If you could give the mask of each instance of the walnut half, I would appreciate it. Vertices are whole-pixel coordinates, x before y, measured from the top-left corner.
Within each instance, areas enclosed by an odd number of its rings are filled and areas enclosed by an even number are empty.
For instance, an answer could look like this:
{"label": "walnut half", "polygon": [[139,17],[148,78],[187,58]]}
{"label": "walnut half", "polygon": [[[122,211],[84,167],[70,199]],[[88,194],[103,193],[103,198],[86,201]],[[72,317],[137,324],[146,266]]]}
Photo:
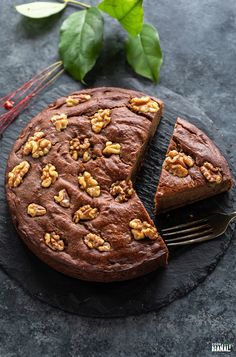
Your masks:
{"label": "walnut half", "polygon": [[49,164],[46,165],[42,170],[41,183],[42,187],[46,188],[48,187],[57,180],[58,176],[58,172],[56,170],[55,166],[49,163]]}
{"label": "walnut half", "polygon": [[177,176],[181,178],[186,177],[189,173],[188,169],[194,165],[194,161],[191,156],[187,156],[186,154],[182,152],[178,152],[177,150],[172,150],[168,152],[163,164],[164,169],[165,169],[171,173],[172,175]]}
{"label": "walnut half", "polygon": [[120,154],[121,150],[121,145],[118,143],[112,143],[111,141],[107,141],[105,145],[105,148],[103,150],[103,154],[109,156],[113,154]]}
{"label": "walnut half", "polygon": [[59,204],[63,207],[66,208],[70,207],[70,199],[68,194],[66,190],[67,189],[64,189],[60,190],[57,196],[55,194],[54,198],[55,202]]}
{"label": "walnut half", "polygon": [[130,228],[135,240],[140,240],[146,238],[150,238],[148,239],[154,240],[158,238],[158,234],[156,228],[147,222],[146,221],[142,221],[139,219],[134,219],[129,222],[129,224]]}
{"label": "walnut half", "polygon": [[78,182],[80,186],[81,189],[86,191],[91,197],[96,197],[100,196],[100,187],[96,179],[94,179],[90,173],[86,171],[84,171],[84,173],[79,175],[78,178]]}
{"label": "walnut half", "polygon": [[42,206],[35,203],[32,203],[28,205],[27,210],[28,215],[32,216],[30,217],[42,216],[46,214],[46,210],[45,207]]}
{"label": "walnut half", "polygon": [[111,249],[110,243],[105,241],[103,238],[95,234],[91,233],[88,233],[84,238],[84,243],[89,247],[87,248],[93,249],[93,248],[97,249],[97,250],[102,252],[106,251],[110,251]]}
{"label": "walnut half", "polygon": [[9,172],[8,177],[8,184],[10,188],[15,188],[19,186],[22,182],[23,181],[23,177],[26,175],[30,168],[30,165],[28,161],[22,161],[21,163],[17,165]]}
{"label": "walnut half", "polygon": [[208,181],[211,183],[215,183],[218,184],[222,182],[222,175],[221,173],[222,169],[218,167],[214,167],[211,163],[207,162],[203,162],[205,163],[200,167],[200,170],[202,174],[206,179]]}
{"label": "walnut half", "polygon": [[31,152],[32,157],[34,158],[38,158],[47,154],[51,148],[52,145],[50,140],[46,139],[45,136],[44,132],[35,132],[35,134],[29,138],[25,145],[24,144],[23,153],[25,155],[29,155]]}
{"label": "walnut half", "polygon": [[61,114],[54,114],[56,115],[52,116],[51,121],[55,127],[57,131],[61,131],[67,128],[68,122],[67,115],[63,113],[59,113]]}
{"label": "walnut half", "polygon": [[97,217],[98,215],[98,210],[97,208],[93,208],[89,205],[83,205],[85,206],[81,206],[74,214],[73,218],[73,222],[77,223],[81,220],[83,221],[87,220],[91,220]]}
{"label": "walnut half", "polygon": [[130,105],[131,109],[137,112],[146,113],[156,113],[159,109],[159,105],[156,101],[152,100],[149,96],[143,96],[141,97],[135,97],[130,100]]}
{"label": "walnut half", "polygon": [[72,157],[74,160],[78,160],[78,158],[82,158],[83,163],[84,162],[88,162],[90,160],[91,156],[91,152],[90,148],[91,144],[89,139],[87,138],[84,139],[84,140],[77,138],[73,138],[75,139],[70,140],[69,144],[70,146],[70,153]]}
{"label": "walnut half", "polygon": [[64,242],[61,238],[60,235],[56,234],[54,231],[50,233],[46,233],[44,237],[44,241],[47,246],[51,249],[55,251],[63,251],[65,247]]}
{"label": "walnut half", "polygon": [[67,97],[66,102],[67,107],[72,107],[84,102],[85,102],[91,99],[91,95],[85,94],[80,94],[76,95],[77,94],[70,96]]}
{"label": "walnut half", "polygon": [[109,109],[99,109],[94,115],[90,117],[91,121],[92,129],[95,133],[100,133],[102,129],[106,127],[111,121],[111,110]]}
{"label": "walnut half", "polygon": [[115,199],[115,201],[120,202],[120,203],[128,201],[132,196],[134,194],[134,190],[132,185],[132,181],[131,180],[125,181],[127,180],[121,180],[123,181],[118,181],[112,184],[110,188],[110,193]]}

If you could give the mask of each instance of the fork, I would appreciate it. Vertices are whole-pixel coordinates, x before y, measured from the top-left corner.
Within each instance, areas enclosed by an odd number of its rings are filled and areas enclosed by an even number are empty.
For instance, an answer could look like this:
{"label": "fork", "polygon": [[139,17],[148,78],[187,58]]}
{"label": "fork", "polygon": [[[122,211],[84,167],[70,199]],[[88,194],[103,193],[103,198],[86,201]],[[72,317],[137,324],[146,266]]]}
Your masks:
{"label": "fork", "polygon": [[229,224],[232,220],[236,218],[236,212],[228,214],[220,213],[213,214],[207,217],[183,224],[174,226],[173,227],[161,229],[162,236],[166,242],[167,246],[179,246],[192,244],[201,242],[211,240],[223,234],[226,230]]}

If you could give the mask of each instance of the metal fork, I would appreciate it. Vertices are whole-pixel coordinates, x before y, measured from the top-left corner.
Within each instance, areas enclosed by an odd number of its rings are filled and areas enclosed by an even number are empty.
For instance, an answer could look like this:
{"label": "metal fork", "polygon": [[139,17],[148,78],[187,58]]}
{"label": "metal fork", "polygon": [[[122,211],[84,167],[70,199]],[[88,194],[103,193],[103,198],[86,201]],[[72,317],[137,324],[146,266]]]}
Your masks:
{"label": "metal fork", "polygon": [[167,246],[179,246],[192,244],[201,242],[211,240],[223,234],[226,230],[229,224],[232,220],[236,218],[236,212],[234,212],[229,214],[217,213],[201,219],[195,220],[191,222],[167,228],[161,230],[162,236],[166,242]]}

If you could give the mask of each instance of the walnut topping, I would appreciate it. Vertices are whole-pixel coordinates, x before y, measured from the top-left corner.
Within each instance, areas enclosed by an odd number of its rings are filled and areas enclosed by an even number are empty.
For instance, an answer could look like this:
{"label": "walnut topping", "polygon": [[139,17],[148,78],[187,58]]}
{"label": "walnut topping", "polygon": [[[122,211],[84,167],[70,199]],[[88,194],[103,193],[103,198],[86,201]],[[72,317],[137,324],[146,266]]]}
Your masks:
{"label": "walnut topping", "polygon": [[194,161],[191,156],[188,156],[182,152],[178,152],[177,150],[172,150],[168,152],[168,153],[165,160],[164,159],[163,167],[172,174],[181,178],[186,177],[189,173],[188,169],[194,165]]}
{"label": "walnut topping", "polygon": [[83,140],[82,140],[78,138],[74,138],[69,142],[70,146],[70,153],[72,157],[74,160],[78,160],[79,157],[82,158],[82,161],[85,162],[89,161],[91,157],[91,150],[90,148],[91,144],[89,139],[87,138],[86,138]]}
{"label": "walnut topping", "polygon": [[48,187],[57,180],[58,176],[58,172],[56,170],[55,166],[51,164],[47,164],[42,170],[41,183],[42,187]]}
{"label": "walnut topping", "polygon": [[156,228],[147,222],[145,221],[142,222],[140,219],[134,219],[129,222],[129,224],[130,228],[135,240],[140,240],[146,238],[146,237],[152,240],[154,240],[158,238],[158,234]]}
{"label": "walnut topping", "polygon": [[69,96],[67,97],[66,102],[67,107],[72,107],[84,102],[85,102],[91,99],[91,96],[87,94],[77,94],[79,95],[75,95]]}
{"label": "walnut topping", "polygon": [[149,96],[143,96],[141,97],[135,97],[130,100],[130,105],[133,110],[138,112],[145,113],[156,113],[159,109],[159,105],[156,101],[152,100]]}
{"label": "walnut topping", "polygon": [[109,251],[111,248],[110,244],[104,240],[104,239],[97,235],[92,233],[88,233],[84,238],[84,243],[91,249],[95,248],[96,249],[102,252],[103,251]]}
{"label": "walnut topping", "polygon": [[50,248],[55,251],[63,251],[65,247],[64,242],[60,237],[61,236],[55,233],[56,232],[52,232],[50,233],[46,233],[44,237],[44,241],[46,245]]}
{"label": "walnut topping", "polygon": [[22,161],[20,164],[16,165],[8,175],[8,183],[9,187],[17,187],[22,183],[23,179],[23,178],[27,173],[29,171],[30,165],[27,161]]}
{"label": "walnut topping", "polygon": [[110,123],[111,119],[111,110],[109,109],[99,109],[94,115],[90,117],[91,121],[92,129],[95,133],[100,133],[103,128],[104,128]]}
{"label": "walnut topping", "polygon": [[98,209],[97,208],[93,208],[89,205],[83,205],[85,206],[81,206],[75,213],[73,217],[73,222],[77,223],[81,220],[91,220],[97,217],[98,213]]}
{"label": "walnut topping", "polygon": [[132,181],[130,180],[126,181],[125,180],[121,181],[118,181],[112,184],[110,190],[111,195],[116,198],[114,199],[120,203],[128,201],[132,196],[134,192],[133,186],[132,185]]}
{"label": "walnut topping", "polygon": [[105,147],[103,150],[103,154],[108,155],[116,154],[120,154],[121,150],[121,145],[118,143],[112,143],[111,141],[107,141],[109,142],[106,142]]}
{"label": "walnut topping", "polygon": [[51,121],[55,127],[57,131],[59,131],[63,130],[67,128],[68,122],[67,115],[63,113],[58,114],[54,115],[51,119]]}
{"label": "walnut topping", "polygon": [[42,216],[46,214],[46,210],[43,206],[33,203],[32,203],[28,205],[27,210],[28,215],[32,216],[30,217]]}
{"label": "walnut topping", "polygon": [[203,162],[205,163],[200,167],[200,170],[204,177],[211,183],[217,183],[217,184],[221,183],[222,179],[222,175],[221,173],[222,169],[218,167],[214,167],[211,163],[207,162]]}
{"label": "walnut topping", "polygon": [[55,202],[59,204],[63,207],[68,208],[70,205],[70,199],[68,194],[66,190],[67,189],[63,189],[59,191],[58,196],[54,196],[54,198]]}
{"label": "walnut topping", "polygon": [[80,184],[80,188],[83,190],[84,190],[92,197],[96,197],[100,196],[100,187],[98,184],[97,180],[93,178],[89,172],[85,171],[84,173],[78,176],[78,183]]}
{"label": "walnut topping", "polygon": [[35,134],[29,138],[25,145],[24,144],[23,153],[25,155],[29,155],[31,152],[32,157],[34,158],[38,158],[47,154],[51,148],[52,144],[51,143],[48,139],[45,139],[45,135],[44,132],[35,132]]}

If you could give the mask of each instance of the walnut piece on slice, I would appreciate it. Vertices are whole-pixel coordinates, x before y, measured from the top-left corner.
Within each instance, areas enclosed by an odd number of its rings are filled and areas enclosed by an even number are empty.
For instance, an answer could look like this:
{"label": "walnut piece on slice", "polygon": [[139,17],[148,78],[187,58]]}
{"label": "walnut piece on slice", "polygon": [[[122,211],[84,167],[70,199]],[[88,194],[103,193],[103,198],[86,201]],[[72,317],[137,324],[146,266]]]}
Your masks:
{"label": "walnut piece on slice", "polygon": [[28,161],[22,161],[22,162],[14,167],[8,174],[8,184],[10,188],[15,188],[19,186],[22,182],[24,177],[28,172],[30,168],[30,165]]}
{"label": "walnut piece on slice", "polygon": [[200,167],[200,170],[202,174],[206,179],[209,182],[218,184],[222,182],[222,172],[221,174],[222,169],[218,167],[214,167],[211,163],[207,162],[203,162],[205,163]]}
{"label": "walnut piece on slice", "polygon": [[48,187],[56,181],[58,177],[58,173],[56,170],[55,166],[49,163],[42,169],[41,184],[42,187],[46,188]]}
{"label": "walnut piece on slice", "polygon": [[92,128],[92,130],[96,133],[100,133],[102,129],[106,127],[111,121],[111,110],[109,109],[99,109],[94,115],[90,117]]}
{"label": "walnut piece on slice", "polygon": [[82,158],[83,163],[84,162],[88,162],[90,160],[91,156],[91,150],[90,148],[91,144],[89,139],[87,138],[82,139],[84,140],[77,138],[73,138],[75,139],[70,140],[69,144],[70,146],[70,151],[69,149],[70,154],[74,160],[78,160],[78,158]]}
{"label": "walnut piece on slice", "polygon": [[84,171],[84,173],[79,175],[78,178],[78,182],[80,186],[81,189],[86,191],[91,197],[96,197],[100,196],[100,187],[96,179],[94,179],[90,173],[86,171]]}
{"label": "walnut piece on slice", "polygon": [[88,248],[92,249],[96,249],[101,252],[110,251],[111,249],[110,243],[105,241],[101,236],[92,233],[88,233],[84,238],[84,242],[88,247]]}
{"label": "walnut piece on slice", "polygon": [[58,195],[55,195],[54,198],[55,202],[59,204],[63,207],[66,208],[70,207],[70,199],[68,194],[66,190],[67,189],[63,189],[59,191]]}
{"label": "walnut piece on slice", "polygon": [[98,209],[94,207],[93,209],[89,204],[87,205],[81,206],[74,214],[73,218],[73,222],[77,223],[81,220],[84,221],[88,220],[92,220],[98,216]]}
{"label": "walnut piece on slice", "polygon": [[25,155],[29,155],[31,152],[32,157],[34,158],[38,158],[47,154],[51,148],[52,145],[50,140],[46,139],[45,136],[44,132],[40,131],[42,132],[35,132],[33,136],[29,137],[29,138],[25,145],[24,144],[23,153]]}
{"label": "walnut piece on slice", "polygon": [[146,221],[142,221],[139,219],[134,219],[129,222],[129,225],[131,229],[131,231],[135,240],[140,240],[146,238],[150,238],[148,239],[154,240],[158,238],[158,234],[156,228],[147,222]]}
{"label": "walnut piece on slice", "polygon": [[51,121],[55,127],[57,131],[61,131],[67,128],[68,122],[67,115],[63,113],[59,113],[61,114],[56,114],[52,116]]}
{"label": "walnut piece on slice", "polygon": [[91,95],[87,94],[81,94],[75,95],[77,94],[69,96],[68,96],[66,100],[66,103],[67,107],[72,107],[84,102],[85,102],[91,99]]}
{"label": "walnut piece on slice", "polygon": [[118,181],[112,184],[110,188],[110,194],[116,199],[114,200],[121,203],[126,202],[131,198],[134,193],[133,185],[131,180],[125,181],[127,180],[121,180],[123,181]]}
{"label": "walnut piece on slice", "polygon": [[44,236],[44,241],[47,246],[54,251],[63,251],[65,247],[64,242],[61,238],[60,235],[56,234],[54,231],[50,233],[46,233]]}
{"label": "walnut piece on slice", "polygon": [[105,148],[103,150],[103,154],[106,155],[111,156],[109,155],[116,154],[120,154],[121,150],[121,145],[118,143],[112,143],[111,141],[107,141],[105,145]]}
{"label": "walnut piece on slice", "polygon": [[130,99],[132,100],[129,101],[131,109],[137,112],[146,113],[156,113],[159,109],[159,105],[156,101],[152,100],[149,96],[144,96],[140,97],[135,97]]}
{"label": "walnut piece on slice", "polygon": [[194,165],[194,161],[192,157],[182,152],[178,152],[177,150],[172,150],[167,153],[167,154],[163,164],[164,169],[165,169],[171,173],[172,175],[177,176],[181,178],[186,177],[189,173],[189,168],[193,166]]}
{"label": "walnut piece on slice", "polygon": [[47,211],[46,211],[45,207],[42,206],[35,203],[32,203],[28,205],[27,210],[28,215],[30,215],[32,217],[42,216],[46,214]]}

